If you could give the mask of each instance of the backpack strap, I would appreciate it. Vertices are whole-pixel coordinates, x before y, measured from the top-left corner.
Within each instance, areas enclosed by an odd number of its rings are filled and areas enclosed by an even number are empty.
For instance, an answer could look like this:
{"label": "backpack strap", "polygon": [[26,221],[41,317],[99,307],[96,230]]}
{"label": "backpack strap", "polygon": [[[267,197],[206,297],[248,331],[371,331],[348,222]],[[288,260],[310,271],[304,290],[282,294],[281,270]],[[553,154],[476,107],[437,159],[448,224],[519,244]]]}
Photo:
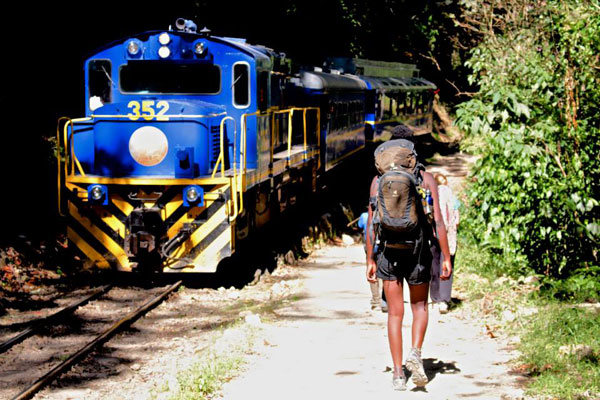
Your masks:
{"label": "backpack strap", "polygon": [[369,228],[372,234],[370,237],[372,240],[369,244],[374,252],[376,247],[378,251],[381,250],[381,246],[376,246],[379,242],[380,236],[379,216],[377,211],[378,199],[378,193],[380,180],[380,176],[374,176],[370,188],[370,193],[369,202],[371,218],[371,222]]}
{"label": "backpack strap", "polygon": [[[421,222],[419,237],[418,242],[419,242],[418,246],[415,246],[415,255],[417,252],[418,247],[419,259],[420,259],[424,246],[434,237],[433,233],[435,230],[435,220],[430,224],[425,215],[425,214],[421,201],[418,205]],[[415,179],[418,187],[422,187],[423,180],[423,175],[426,170],[425,166],[421,163],[417,162],[414,169]]]}
{"label": "backpack strap", "polygon": [[424,165],[419,162],[417,162],[413,171],[417,185],[420,187],[423,181],[422,172],[425,172],[426,169],[425,169]]}
{"label": "backpack strap", "polygon": [[[437,231],[435,219],[432,219],[430,223],[426,217],[422,206],[421,204],[420,210],[421,208],[423,222],[422,225],[423,237],[423,241],[426,243],[430,241],[437,240],[435,237]],[[415,172],[417,175],[417,181],[420,187],[422,185],[423,179],[422,175],[425,171],[425,167],[420,163],[418,163],[415,168]]]}
{"label": "backpack strap", "polygon": [[373,213],[376,209],[377,205],[377,196],[379,181],[379,177],[375,176],[373,179],[370,187],[369,204]]}

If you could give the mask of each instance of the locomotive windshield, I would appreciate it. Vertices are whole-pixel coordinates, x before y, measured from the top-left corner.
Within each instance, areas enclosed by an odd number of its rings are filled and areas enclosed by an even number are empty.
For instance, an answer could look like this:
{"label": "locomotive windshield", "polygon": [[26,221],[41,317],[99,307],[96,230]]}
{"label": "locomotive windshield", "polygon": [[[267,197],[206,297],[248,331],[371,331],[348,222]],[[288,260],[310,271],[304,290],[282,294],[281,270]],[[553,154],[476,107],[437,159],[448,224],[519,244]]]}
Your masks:
{"label": "locomotive windshield", "polygon": [[110,60],[91,60],[88,66],[89,94],[90,98],[95,98],[103,104],[111,102],[112,94],[111,65]]}
{"label": "locomotive windshield", "polygon": [[211,64],[205,64],[177,63],[161,61],[130,61],[120,68],[120,86],[122,91],[128,93],[166,93],[189,94],[216,94],[220,92],[221,82],[221,72],[219,67]]}

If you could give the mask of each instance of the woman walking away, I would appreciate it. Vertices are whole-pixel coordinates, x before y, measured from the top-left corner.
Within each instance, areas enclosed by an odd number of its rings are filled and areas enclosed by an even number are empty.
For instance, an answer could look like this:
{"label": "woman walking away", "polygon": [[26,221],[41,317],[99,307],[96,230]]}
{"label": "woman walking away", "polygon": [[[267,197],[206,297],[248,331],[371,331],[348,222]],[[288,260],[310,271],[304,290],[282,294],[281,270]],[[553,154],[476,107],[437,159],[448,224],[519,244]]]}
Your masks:
{"label": "woman walking away", "polygon": [[[452,268],[456,263],[454,262],[457,248],[457,229],[459,222],[459,202],[448,185],[448,179],[444,174],[438,173],[433,175],[438,185],[439,201],[441,213],[443,218],[447,233],[449,250],[450,251]],[[439,280],[439,268],[435,270],[439,263],[433,262],[434,269],[431,284],[431,289],[430,296],[433,302],[439,302],[439,311],[443,314],[448,312],[448,308],[451,297],[453,275],[447,280]]]}
{"label": "woman walking away", "polygon": [[[424,386],[428,381],[422,364],[421,351],[428,322],[428,309],[427,304],[432,256],[430,246],[438,242],[444,257],[441,274],[441,279],[448,279],[452,272],[447,236],[439,205],[438,189],[434,178],[417,162],[416,153],[412,140],[412,130],[402,125],[396,128],[394,137],[403,139],[387,141],[375,150],[375,163],[381,175],[376,177],[378,188],[375,198],[371,197],[371,206],[369,210],[369,222],[376,224],[378,251],[374,254],[367,246],[367,280],[373,282],[378,278],[383,279],[383,286],[388,305],[388,339],[394,367],[392,384],[395,390],[406,390],[406,380],[403,370],[402,322],[404,314],[403,280],[406,279],[409,289],[410,304],[413,316],[412,327],[412,343],[411,350],[405,362],[415,386]],[[418,193],[425,193],[425,205]]]}

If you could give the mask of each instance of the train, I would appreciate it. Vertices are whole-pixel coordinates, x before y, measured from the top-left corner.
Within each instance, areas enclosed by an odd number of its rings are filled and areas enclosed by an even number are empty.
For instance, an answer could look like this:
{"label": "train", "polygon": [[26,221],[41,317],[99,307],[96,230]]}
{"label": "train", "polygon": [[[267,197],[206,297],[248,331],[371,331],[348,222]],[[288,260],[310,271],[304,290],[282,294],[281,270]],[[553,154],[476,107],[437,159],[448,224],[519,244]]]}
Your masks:
{"label": "train", "polygon": [[58,197],[59,213],[66,218],[68,248],[89,267],[129,271],[214,273],[220,262],[233,255],[238,244],[284,213],[292,205],[306,203],[319,187],[319,181],[344,163],[349,163],[370,144],[389,139],[390,128],[402,122],[413,127],[416,134],[432,132],[432,102],[435,85],[421,77],[415,65],[353,58],[329,58],[319,67],[296,66],[285,54],[261,45],[249,44],[246,39],[216,36],[189,20],[177,19],[168,29],[141,33],[107,44],[90,55],[84,62],[85,116],[78,118],[62,117],[58,122],[57,135]]}

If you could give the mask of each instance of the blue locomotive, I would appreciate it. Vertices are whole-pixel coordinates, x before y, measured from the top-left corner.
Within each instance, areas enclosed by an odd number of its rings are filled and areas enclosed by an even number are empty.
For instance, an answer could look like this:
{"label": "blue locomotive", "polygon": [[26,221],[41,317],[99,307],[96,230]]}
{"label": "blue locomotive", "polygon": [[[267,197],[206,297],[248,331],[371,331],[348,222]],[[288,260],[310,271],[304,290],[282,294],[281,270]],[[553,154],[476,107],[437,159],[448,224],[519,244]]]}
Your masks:
{"label": "blue locomotive", "polygon": [[409,76],[394,76],[407,65],[332,58],[327,68],[295,71],[285,55],[263,46],[251,45],[242,39],[213,36],[207,28],[199,31],[192,21],[177,19],[174,29],[142,33],[104,46],[85,61],[85,118],[59,120],[58,140],[59,212],[68,217],[67,234],[70,247],[92,265],[125,271],[152,270],[167,272],[214,272],[220,261],[234,253],[237,242],[276,217],[302,196],[317,190],[317,178],[364,148],[367,141],[385,140],[385,126],[402,121],[431,130],[431,95],[434,85],[416,76],[414,66]]}

